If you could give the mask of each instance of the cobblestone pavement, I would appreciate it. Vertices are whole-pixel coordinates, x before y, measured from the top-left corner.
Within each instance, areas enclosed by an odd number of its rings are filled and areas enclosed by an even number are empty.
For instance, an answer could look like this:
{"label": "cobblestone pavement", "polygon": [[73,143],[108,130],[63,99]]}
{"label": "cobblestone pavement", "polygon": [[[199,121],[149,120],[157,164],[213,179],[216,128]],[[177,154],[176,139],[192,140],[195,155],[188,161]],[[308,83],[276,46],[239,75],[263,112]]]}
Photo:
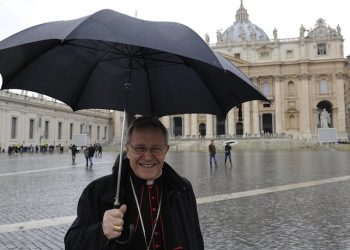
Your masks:
{"label": "cobblestone pavement", "polygon": [[[245,151],[233,152],[233,167],[223,165],[223,155],[217,155],[219,168],[209,168],[208,154],[193,152],[170,152],[167,161],[181,174],[187,177],[192,182],[197,199],[199,215],[206,249],[350,249],[350,156],[348,152],[324,151]],[[102,158],[94,158],[94,165],[92,169],[86,169],[84,156],[78,153],[76,165],[72,166],[69,154],[26,154],[15,156],[0,154],[0,249],[64,249],[63,237],[76,213],[77,201],[84,187],[94,179],[110,173],[116,154],[105,152]]]}

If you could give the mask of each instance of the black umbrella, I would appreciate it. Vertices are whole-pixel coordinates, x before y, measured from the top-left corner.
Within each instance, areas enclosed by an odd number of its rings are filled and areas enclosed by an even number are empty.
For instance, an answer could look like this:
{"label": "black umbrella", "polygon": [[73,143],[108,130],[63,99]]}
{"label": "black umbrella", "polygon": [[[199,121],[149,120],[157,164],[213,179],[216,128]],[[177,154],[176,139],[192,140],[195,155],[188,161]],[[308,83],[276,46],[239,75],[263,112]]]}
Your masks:
{"label": "black umbrella", "polygon": [[65,103],[75,110],[93,108],[123,110],[126,102],[125,88],[124,84],[127,79],[132,82],[127,108],[129,113],[151,115],[159,117],[166,115],[190,113],[209,113],[224,117],[230,109],[243,102],[255,99],[265,99],[245,75],[219,55],[214,53],[196,33],[187,27],[178,23],[145,21],[110,10],[102,10],[91,15],[74,20],[45,23],[22,31],[0,42],[0,70],[3,80],[2,89],[24,89],[48,95]]}
{"label": "black umbrella", "polygon": [[[267,100],[244,74],[220,55],[216,53],[191,29],[181,24],[170,22],[156,22],[141,20],[110,10],[102,10],[91,15],[74,20],[51,22],[35,26],[22,31],[0,42],[0,70],[3,80],[2,89],[22,89],[41,93],[64,102],[74,110],[94,108],[100,109],[123,110],[133,114],[150,115],[158,117],[166,115],[190,113],[205,113],[225,117],[229,110],[240,103],[256,99]],[[119,171],[117,187],[116,204],[119,204]],[[125,115],[124,113],[123,132],[125,125]],[[122,135],[121,150],[124,144]]]}

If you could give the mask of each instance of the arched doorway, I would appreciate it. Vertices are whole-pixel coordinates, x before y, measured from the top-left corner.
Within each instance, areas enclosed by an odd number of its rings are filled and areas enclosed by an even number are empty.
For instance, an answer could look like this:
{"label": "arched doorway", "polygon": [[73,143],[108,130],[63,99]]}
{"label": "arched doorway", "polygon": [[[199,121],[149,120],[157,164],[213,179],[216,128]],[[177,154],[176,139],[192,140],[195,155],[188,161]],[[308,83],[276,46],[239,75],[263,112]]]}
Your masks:
{"label": "arched doorway", "polygon": [[332,110],[333,112],[333,107],[332,103],[326,100],[322,100],[324,101],[319,102],[317,106],[318,111],[317,118],[318,116],[317,127],[319,128],[321,127],[320,120],[321,113],[323,110],[324,108],[329,114],[330,118],[330,122],[329,127],[333,127],[333,117]]}
{"label": "arched doorway", "polygon": [[243,135],[243,123],[239,121],[239,122],[236,123],[236,135]]}
{"label": "arched doorway", "polygon": [[206,124],[204,123],[200,123],[199,125],[199,129],[200,137],[205,137],[206,135]]}
{"label": "arched doorway", "polygon": [[174,117],[173,120],[173,132],[174,136],[182,136],[182,118],[180,117]]}
{"label": "arched doorway", "polygon": [[264,113],[266,114],[262,114],[262,129],[264,133],[267,133],[272,134],[273,132],[273,131],[272,114],[270,113]]}

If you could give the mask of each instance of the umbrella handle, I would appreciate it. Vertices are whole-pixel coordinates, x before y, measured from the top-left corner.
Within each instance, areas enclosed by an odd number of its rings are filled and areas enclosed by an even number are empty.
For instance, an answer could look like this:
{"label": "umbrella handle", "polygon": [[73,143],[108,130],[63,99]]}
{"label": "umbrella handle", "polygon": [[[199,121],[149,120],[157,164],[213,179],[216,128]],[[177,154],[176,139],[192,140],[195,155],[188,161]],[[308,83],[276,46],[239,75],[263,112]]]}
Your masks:
{"label": "umbrella handle", "polygon": [[[134,224],[130,224],[129,227],[129,237],[124,241],[122,241],[117,239],[113,239],[110,241],[115,241],[117,244],[124,245],[130,242],[134,237],[135,228]],[[118,209],[120,208],[120,205],[114,205],[113,208]]]}
{"label": "umbrella handle", "polygon": [[128,243],[134,238],[135,234],[135,228],[134,224],[130,224],[129,227],[129,236],[125,241],[117,240],[119,239],[114,239],[112,240],[119,244],[122,245],[124,245]]}

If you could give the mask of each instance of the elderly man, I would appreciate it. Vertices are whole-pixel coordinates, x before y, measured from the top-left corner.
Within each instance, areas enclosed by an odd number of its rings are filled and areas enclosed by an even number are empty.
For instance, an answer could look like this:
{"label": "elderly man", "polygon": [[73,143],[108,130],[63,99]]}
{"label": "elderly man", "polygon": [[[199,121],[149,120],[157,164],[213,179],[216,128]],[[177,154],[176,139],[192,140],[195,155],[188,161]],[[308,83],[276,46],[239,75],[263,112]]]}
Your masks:
{"label": "elderly man", "polygon": [[[118,170],[112,174],[93,181],[84,191],[79,201],[77,217],[65,237],[65,245],[67,250],[74,249],[159,249],[169,249],[173,250],[188,249],[195,250],[204,248],[203,240],[199,224],[196,201],[190,182],[179,175],[164,161],[169,148],[168,141],[168,132],[162,123],[154,117],[140,117],[133,121],[128,130],[128,138],[126,146],[126,158],[122,159],[121,184],[121,195],[120,200],[123,205],[119,208],[113,208],[114,197]],[[129,225],[135,225],[134,229]]]}

